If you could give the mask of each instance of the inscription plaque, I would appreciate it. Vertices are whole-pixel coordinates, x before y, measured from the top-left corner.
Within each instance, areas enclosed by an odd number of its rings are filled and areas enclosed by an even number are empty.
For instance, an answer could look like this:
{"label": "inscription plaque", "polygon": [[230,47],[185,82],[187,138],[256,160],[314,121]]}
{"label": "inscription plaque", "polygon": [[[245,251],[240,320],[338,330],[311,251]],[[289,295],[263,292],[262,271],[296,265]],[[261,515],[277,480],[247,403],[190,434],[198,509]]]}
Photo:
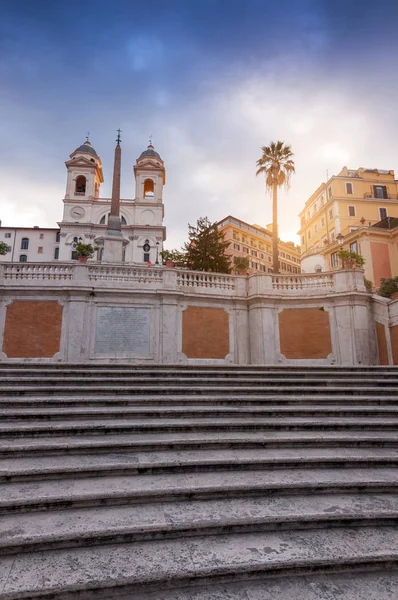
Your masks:
{"label": "inscription plaque", "polygon": [[150,309],[146,308],[114,307],[100,307],[98,311],[94,350],[95,354],[117,355],[124,354],[142,356],[148,356],[150,353]]}

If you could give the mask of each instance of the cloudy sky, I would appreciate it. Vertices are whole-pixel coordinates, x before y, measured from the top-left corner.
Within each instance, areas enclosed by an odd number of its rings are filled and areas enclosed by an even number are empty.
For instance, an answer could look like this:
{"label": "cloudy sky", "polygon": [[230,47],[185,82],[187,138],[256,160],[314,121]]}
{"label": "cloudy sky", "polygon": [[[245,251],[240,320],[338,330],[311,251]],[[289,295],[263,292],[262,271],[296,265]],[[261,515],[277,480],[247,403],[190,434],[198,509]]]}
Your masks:
{"label": "cloudy sky", "polygon": [[231,214],[246,221],[265,225],[271,221],[271,200],[264,192],[263,180],[255,177],[255,163],[261,147],[278,138],[292,145],[297,169],[289,192],[280,194],[280,232],[283,239],[295,239],[298,223],[298,213],[306,199],[327,176],[337,173],[343,165],[398,169],[398,71],[397,0],[223,0],[94,0],[0,0],[0,218],[5,226],[54,226],[61,217],[66,176],[64,161],[85,138],[86,131],[103,162],[105,179],[101,195],[106,198],[110,193],[115,129],[122,128],[123,152],[122,197],[134,197],[133,163],[147,145],[150,134],[167,167],[167,183],[164,193],[168,248],[180,246],[186,238],[187,224],[204,215],[215,221]]}

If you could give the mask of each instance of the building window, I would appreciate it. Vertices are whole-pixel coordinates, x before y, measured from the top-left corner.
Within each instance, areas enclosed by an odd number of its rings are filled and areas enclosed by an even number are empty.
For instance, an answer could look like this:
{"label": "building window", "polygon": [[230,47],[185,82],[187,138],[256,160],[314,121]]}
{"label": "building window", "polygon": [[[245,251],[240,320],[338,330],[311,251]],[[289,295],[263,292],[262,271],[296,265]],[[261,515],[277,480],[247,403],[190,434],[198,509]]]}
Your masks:
{"label": "building window", "polygon": [[264,259],[264,254],[262,253],[260,253],[260,258],[263,259]]}
{"label": "building window", "polygon": [[60,231],[57,231],[56,236],[56,243],[59,243],[60,241]]}
{"label": "building window", "polygon": [[19,256],[19,262],[27,262],[27,255],[23,255],[25,254]]}
{"label": "building window", "polygon": [[347,183],[345,184],[346,188],[346,193],[352,195],[353,193],[353,187],[352,183]]}
{"label": "building window", "polygon": [[266,272],[266,266],[264,265],[260,265],[260,269],[262,272]]}
{"label": "building window", "polygon": [[144,181],[143,192],[144,197],[150,196],[151,197],[155,196],[154,195],[154,181],[151,179],[149,178]]}
{"label": "building window", "polygon": [[245,243],[247,242],[247,238],[246,237],[242,235],[242,242]]}
{"label": "building window", "polygon": [[282,270],[286,270],[287,266],[286,268],[286,263],[282,262],[281,263],[281,268]]}
{"label": "building window", "polygon": [[76,251],[74,249],[71,253],[71,260],[78,260],[78,256]]}
{"label": "building window", "polygon": [[235,243],[234,242],[233,248],[236,250],[240,251],[240,245]]}
{"label": "building window", "polygon": [[5,233],[5,238],[11,238],[11,233]]}
{"label": "building window", "polygon": [[291,256],[288,254],[286,254],[286,258],[287,260],[291,260]]}
{"label": "building window", "polygon": [[335,240],[335,230],[331,230],[330,234],[331,242],[333,243]]}
{"label": "building window", "polygon": [[333,217],[333,209],[330,209],[329,212],[329,219],[330,221]]}
{"label": "building window", "polygon": [[283,258],[285,258],[285,253],[283,252],[279,252],[279,255]]}
{"label": "building window", "polygon": [[333,252],[330,257],[331,263],[331,267],[334,268],[338,266],[338,261],[337,252]]}
{"label": "building window", "polygon": [[350,217],[355,217],[356,215],[356,211],[355,206],[348,206],[348,212]]}
{"label": "building window", "polygon": [[144,244],[143,247],[144,256],[143,261],[145,263],[149,263],[150,261],[150,247],[149,240],[147,239]]}
{"label": "building window", "polygon": [[296,274],[297,274],[298,270],[298,268],[294,266],[293,267],[293,273]]}
{"label": "building window", "polygon": [[257,251],[253,250],[252,249],[251,254],[253,257],[257,257]]}
{"label": "building window", "polygon": [[387,217],[387,209],[385,208],[379,207],[379,210],[380,220],[386,219]]}
{"label": "building window", "polygon": [[355,242],[351,243],[350,246],[350,251],[353,252],[358,253],[358,244],[356,240]]}
{"label": "building window", "polygon": [[292,265],[288,264],[287,265],[287,270],[288,272],[292,272]]}
{"label": "building window", "polygon": [[59,259],[59,247],[56,247],[54,251],[54,258],[55,260]]}
{"label": "building window", "polygon": [[323,228],[325,225],[325,219],[323,216],[321,219],[321,227]]}
{"label": "building window", "polygon": [[39,238],[39,239],[43,239],[44,238],[44,234],[42,233],[40,233]]}
{"label": "building window", "polygon": [[233,232],[233,239],[238,240],[239,238],[237,233],[235,232]]}
{"label": "building window", "polygon": [[328,189],[328,197],[331,198],[332,196],[332,190],[331,185]]}
{"label": "building window", "polygon": [[384,198],[384,199],[388,198],[387,189],[387,187],[385,186],[375,185],[374,188],[374,197],[377,198]]}
{"label": "building window", "polygon": [[75,195],[77,195],[84,196],[86,191],[86,177],[82,175],[80,175],[76,178],[75,187]]}
{"label": "building window", "polygon": [[243,247],[243,252],[249,254],[249,249],[247,247]]}
{"label": "building window", "polygon": [[271,262],[272,262],[272,258],[270,257],[268,257],[268,261]]}
{"label": "building window", "polygon": [[38,254],[43,254],[43,247],[38,247]]}
{"label": "building window", "polygon": [[21,249],[25,249],[25,250],[29,248],[29,238],[22,238],[21,243]]}

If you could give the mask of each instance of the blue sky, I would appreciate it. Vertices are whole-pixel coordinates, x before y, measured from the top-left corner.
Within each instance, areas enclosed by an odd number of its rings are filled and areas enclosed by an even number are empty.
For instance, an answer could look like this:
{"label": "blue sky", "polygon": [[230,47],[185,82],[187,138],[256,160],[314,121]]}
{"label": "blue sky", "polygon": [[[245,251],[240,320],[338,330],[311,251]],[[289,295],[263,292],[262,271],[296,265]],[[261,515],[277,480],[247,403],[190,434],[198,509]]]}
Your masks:
{"label": "blue sky", "polygon": [[101,196],[110,195],[115,130],[121,126],[123,143],[122,196],[134,197],[133,164],[146,145],[150,134],[167,167],[167,183],[164,193],[168,247],[179,246],[186,239],[187,223],[206,215],[214,221],[231,214],[253,223],[267,224],[271,221],[271,200],[264,192],[263,180],[255,177],[255,162],[263,145],[280,138],[293,146],[297,170],[289,192],[280,194],[280,231],[287,240],[298,230],[298,213],[306,199],[327,176],[338,172],[343,165],[398,169],[396,142],[398,135],[398,37],[396,31],[398,3],[392,0],[375,2],[364,0],[215,0],[123,1],[0,0],[0,217],[5,225],[54,226],[61,217],[66,178],[64,161],[85,138],[86,131],[103,162],[105,179]]}

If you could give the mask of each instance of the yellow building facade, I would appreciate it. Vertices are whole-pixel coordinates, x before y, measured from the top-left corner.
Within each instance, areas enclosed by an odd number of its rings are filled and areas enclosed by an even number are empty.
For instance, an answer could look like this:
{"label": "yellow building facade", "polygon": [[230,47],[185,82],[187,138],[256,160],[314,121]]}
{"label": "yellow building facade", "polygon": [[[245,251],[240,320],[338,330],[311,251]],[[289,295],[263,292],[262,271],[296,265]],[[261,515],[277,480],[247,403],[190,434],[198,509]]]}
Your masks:
{"label": "yellow building facade", "polygon": [[[229,246],[226,252],[231,258],[231,265],[233,269],[234,257],[249,257],[249,266],[248,270],[249,274],[269,273],[272,272],[272,234],[269,230],[258,225],[251,225],[230,215],[218,222],[218,228],[222,233],[225,241],[229,241]],[[279,264],[281,274],[296,274],[301,272],[300,263],[300,248],[292,242],[284,242],[279,240]]]}
{"label": "yellow building facade", "polygon": [[304,208],[300,213],[300,228],[299,232],[303,260],[314,254],[323,255],[325,271],[341,268],[337,255],[338,247],[336,238],[340,233],[343,237],[343,248],[362,254],[366,260],[365,267],[365,276],[373,282],[376,287],[380,284],[380,277],[390,277],[398,272],[398,267],[394,228],[388,228],[391,219],[398,217],[398,184],[393,170],[363,169],[351,170],[344,166],[339,174],[330,178],[327,183],[323,183],[306,202]]}

